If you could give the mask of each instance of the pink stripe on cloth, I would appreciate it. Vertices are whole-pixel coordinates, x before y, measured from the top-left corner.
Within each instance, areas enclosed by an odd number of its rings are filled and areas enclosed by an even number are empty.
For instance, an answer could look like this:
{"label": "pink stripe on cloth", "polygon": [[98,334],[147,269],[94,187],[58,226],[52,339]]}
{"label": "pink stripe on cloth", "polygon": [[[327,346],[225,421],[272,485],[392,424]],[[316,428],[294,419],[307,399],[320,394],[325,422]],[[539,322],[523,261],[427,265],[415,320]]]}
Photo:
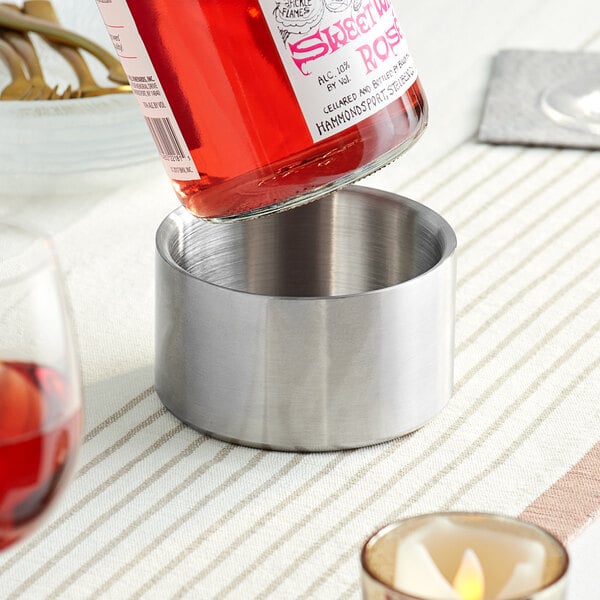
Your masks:
{"label": "pink stripe on cloth", "polygon": [[549,531],[562,541],[566,542],[575,535],[596,515],[600,512],[600,441],[584,455],[582,459],[535,500],[519,515],[520,519],[539,525]]}

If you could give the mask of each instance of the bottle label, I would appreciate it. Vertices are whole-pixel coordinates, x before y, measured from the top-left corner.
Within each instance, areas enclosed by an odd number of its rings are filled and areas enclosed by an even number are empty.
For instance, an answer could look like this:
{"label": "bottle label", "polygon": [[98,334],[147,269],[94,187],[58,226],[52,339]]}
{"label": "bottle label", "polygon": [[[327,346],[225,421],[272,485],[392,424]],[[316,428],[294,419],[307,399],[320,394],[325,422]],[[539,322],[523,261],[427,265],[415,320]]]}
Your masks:
{"label": "bottle label", "polygon": [[169,177],[178,180],[192,180],[199,179],[199,174],[151,61],[139,34],[133,18],[125,0],[96,0],[99,9],[116,52],[128,77],[133,92],[139,104]]}
{"label": "bottle label", "polygon": [[315,142],[332,136],[374,114],[403,95],[417,78],[417,72],[396,16],[391,0],[258,0],[311,134]]}

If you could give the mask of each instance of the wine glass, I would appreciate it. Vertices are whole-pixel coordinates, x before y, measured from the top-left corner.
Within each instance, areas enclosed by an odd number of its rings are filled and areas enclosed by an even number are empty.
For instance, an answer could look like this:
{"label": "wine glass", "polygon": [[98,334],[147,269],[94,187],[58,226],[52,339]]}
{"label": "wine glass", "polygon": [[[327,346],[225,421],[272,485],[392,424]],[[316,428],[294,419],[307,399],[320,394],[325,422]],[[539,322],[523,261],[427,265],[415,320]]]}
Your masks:
{"label": "wine glass", "polygon": [[546,89],[541,97],[541,107],[544,114],[557,124],[580,131],[600,135],[600,81],[597,73],[583,73],[575,77],[558,83]]}
{"label": "wine glass", "polygon": [[26,536],[38,527],[42,518],[67,484],[73,472],[81,437],[82,421],[82,405],[80,373],[65,294],[56,259],[50,244],[46,238],[15,224],[0,223],[0,551]]}

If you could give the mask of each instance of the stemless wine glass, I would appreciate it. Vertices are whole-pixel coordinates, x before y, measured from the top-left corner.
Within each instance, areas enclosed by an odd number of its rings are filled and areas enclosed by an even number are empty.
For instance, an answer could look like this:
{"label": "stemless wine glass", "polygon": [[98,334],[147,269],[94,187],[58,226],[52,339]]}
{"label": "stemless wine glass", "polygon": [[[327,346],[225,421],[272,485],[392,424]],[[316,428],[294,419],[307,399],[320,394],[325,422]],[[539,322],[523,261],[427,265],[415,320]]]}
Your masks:
{"label": "stemless wine glass", "polygon": [[80,373],[64,291],[57,263],[49,241],[42,236],[15,224],[0,223],[0,551],[32,532],[68,482],[73,472],[81,435],[82,421]]}

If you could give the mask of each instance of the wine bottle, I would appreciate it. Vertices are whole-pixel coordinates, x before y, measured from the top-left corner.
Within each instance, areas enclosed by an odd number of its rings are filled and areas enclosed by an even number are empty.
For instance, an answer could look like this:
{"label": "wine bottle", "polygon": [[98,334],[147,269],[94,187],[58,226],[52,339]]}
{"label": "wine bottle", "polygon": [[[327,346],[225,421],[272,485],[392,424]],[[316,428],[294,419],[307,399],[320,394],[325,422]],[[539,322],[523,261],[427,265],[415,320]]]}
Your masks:
{"label": "wine bottle", "polygon": [[396,158],[420,136],[427,122],[427,103],[391,0],[118,0],[96,0],[106,25],[180,201],[197,216],[217,220],[251,217],[301,204],[367,175]]}

